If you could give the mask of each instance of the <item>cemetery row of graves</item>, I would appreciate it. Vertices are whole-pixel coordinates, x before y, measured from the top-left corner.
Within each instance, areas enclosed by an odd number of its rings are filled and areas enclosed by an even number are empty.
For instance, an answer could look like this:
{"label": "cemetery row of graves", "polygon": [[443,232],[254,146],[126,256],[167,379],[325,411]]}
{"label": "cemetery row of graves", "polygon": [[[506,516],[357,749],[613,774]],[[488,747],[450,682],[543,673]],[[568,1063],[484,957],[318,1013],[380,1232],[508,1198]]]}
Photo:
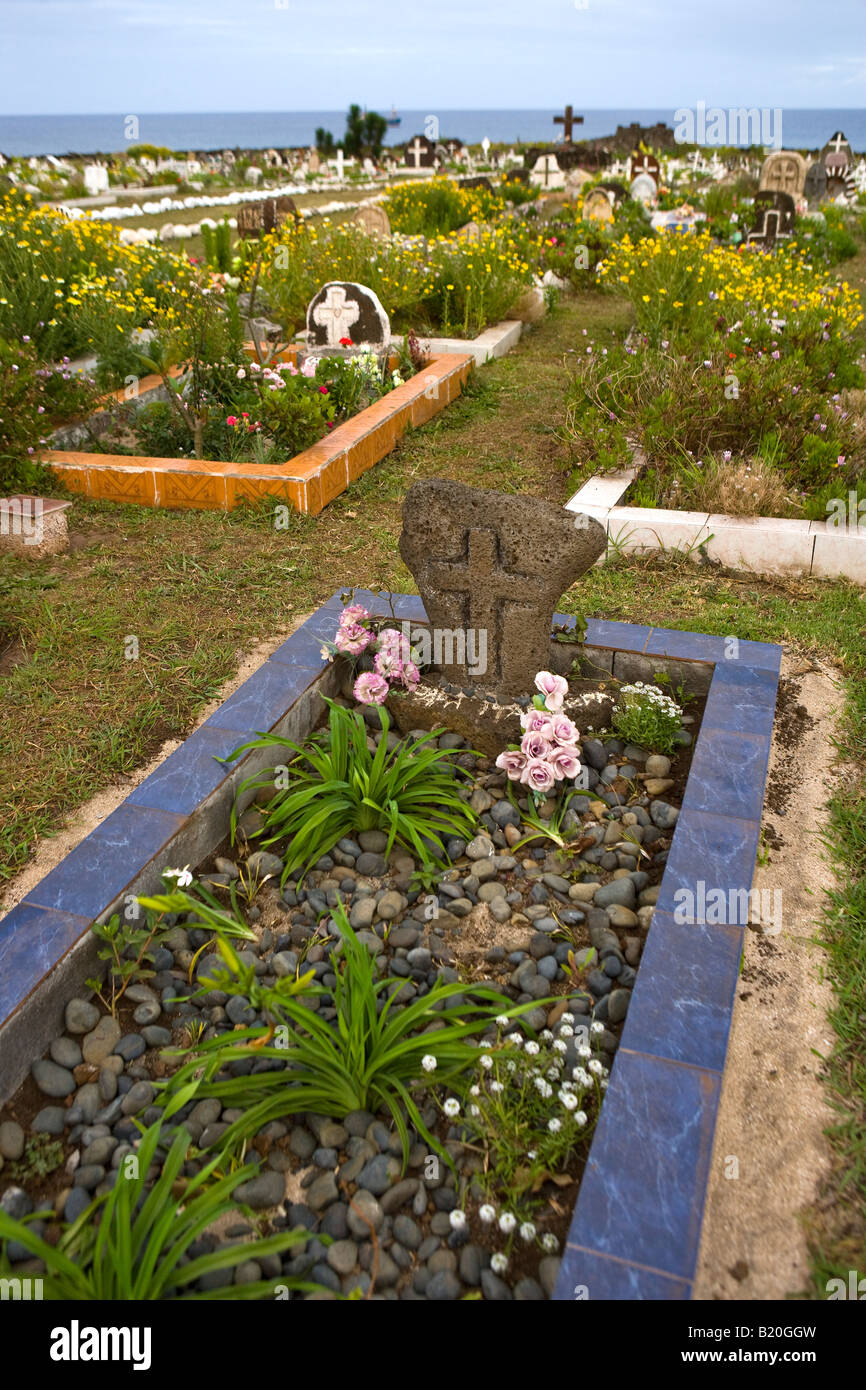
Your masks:
{"label": "cemetery row of graves", "polygon": [[[863,262],[860,197],[785,221],[788,165],[724,177],[636,152],[626,169],[564,174],[555,155],[539,153],[534,182],[471,187],[443,177],[392,187],[349,222],[301,220],[275,197],[250,237],[214,239],[202,266],[164,246],[122,244],[109,223],[67,219],[10,196],[2,209],[0,260],[12,270],[0,300],[7,366],[0,421],[4,489],[60,491],[38,459],[72,427],[77,455],[219,461],[262,471],[321,440],[430,369],[425,337],[471,338],[520,309],[535,328],[514,356],[472,374],[465,394],[316,516],[276,525],[268,508],[211,517],[77,500],[85,548],[49,561],[17,556],[0,582],[21,627],[3,706],[23,762],[5,760],[8,872],[112,759],[93,709],[148,737],[119,752],[127,770],[168,730],[182,733],[240,646],[316,609],[190,739],[0,922],[7,1073],[21,1083],[0,1111],[0,1271],[70,1299],[229,1298],[569,1299],[588,1281],[591,1297],[688,1297],[695,1279],[711,1144],[746,921],[674,914],[698,874],[748,894],[758,843],[782,643],[841,661],[851,700],[839,747],[862,767],[863,598],[853,585],[773,585],[699,570],[676,556],[595,566],[607,544],[603,526],[562,508],[574,480],[625,464],[638,440],[648,456],[640,500],[676,505],[670,490],[726,485],[735,509],[760,514],[736,483],[756,472],[779,508],[819,515],[831,489],[863,487],[862,305],[843,265]],[[846,774],[836,791],[827,834],[847,874],[827,921],[827,945],[839,976],[856,963],[863,924],[862,786]],[[59,708],[82,769],[51,796],[20,774],[35,737],[45,758]],[[846,991],[830,1078],[856,1110],[860,1058],[846,1025],[862,1005]],[[814,1239],[816,1267],[838,1261],[831,1225]],[[684,923],[690,931],[688,969],[672,970]],[[849,1194],[844,1239],[862,1221]],[[139,392],[143,374],[156,379],[161,400]],[[849,1162],[856,1135],[836,1137]]]}

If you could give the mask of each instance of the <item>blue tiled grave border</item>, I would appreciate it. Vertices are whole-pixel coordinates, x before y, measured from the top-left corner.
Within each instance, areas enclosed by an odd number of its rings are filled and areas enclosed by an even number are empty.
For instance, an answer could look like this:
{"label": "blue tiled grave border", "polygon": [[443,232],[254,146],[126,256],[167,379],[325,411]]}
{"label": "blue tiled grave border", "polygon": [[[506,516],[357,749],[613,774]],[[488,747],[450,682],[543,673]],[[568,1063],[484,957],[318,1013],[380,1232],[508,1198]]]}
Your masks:
{"label": "blue tiled grave border", "polygon": [[[743,641],[731,657],[731,639],[589,619],[583,656],[621,679],[650,679],[660,667],[708,696],[682,805],[621,1041],[573,1215],[554,1299],[570,1301],[586,1290],[590,1299],[689,1299],[694,1278],[744,927],[677,923],[674,890],[700,882],[726,892],[750,889],[756,856],[781,656],[779,646]],[[338,674],[321,656],[322,639],[332,636],[341,601],[339,591],[306,622],[97,828],[0,921],[0,1099],[10,1096],[62,1026],[63,1008],[97,966],[90,921],[119,910],[127,894],[155,891],[162,867],[198,863],[223,837],[237,783],[267,764],[267,754],[252,753],[229,772],[216,760],[257,730],[269,729],[302,739],[322,709],[319,693],[334,693]],[[395,617],[424,622],[424,606],[416,596],[394,595]],[[376,613],[390,613],[384,598],[358,591],[355,597]],[[565,643],[553,650],[566,666],[577,649]],[[574,628],[574,618],[557,614],[556,624]]]}

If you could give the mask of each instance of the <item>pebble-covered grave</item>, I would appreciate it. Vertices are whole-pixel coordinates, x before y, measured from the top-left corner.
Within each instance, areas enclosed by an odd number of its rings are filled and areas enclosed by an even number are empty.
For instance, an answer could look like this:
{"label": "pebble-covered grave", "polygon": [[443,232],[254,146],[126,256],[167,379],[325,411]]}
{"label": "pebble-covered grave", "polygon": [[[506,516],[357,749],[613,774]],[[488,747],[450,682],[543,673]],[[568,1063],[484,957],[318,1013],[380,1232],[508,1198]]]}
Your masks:
{"label": "pebble-covered grave", "polygon": [[[347,1297],[445,1301],[467,1298],[541,1300],[552,1296],[584,1164],[626,1017],[678,815],[703,701],[680,707],[667,753],[614,732],[624,696],[609,674],[575,660],[566,679],[547,671],[554,604],[604,548],[603,528],[553,506],[446,483],[415,484],[407,499],[401,548],[425,600],[430,633],[486,627],[487,663],[443,659],[418,667],[418,632],[404,638],[399,625],[350,603],[334,625],[333,655],[343,684],[334,704],[350,720],[360,713],[367,753],[380,761],[410,746],[438,751],[464,813],[463,833],[442,833],[443,854],[396,841],[381,827],[346,832],[309,863],[295,864],[298,843],[273,835],[272,811],[293,758],[278,749],[213,851],[197,866],[167,864],[161,912],[134,913],[128,936],[105,942],[105,956],[125,963],[93,994],[68,999],[62,1028],[0,1113],[0,1211],[51,1246],[108,1217],[111,1194],[137,1176],[137,1212],[182,1142],[170,1192],[181,1210],[197,1186],[226,1182],[226,1206],[190,1240],[178,1263],[197,1277],[166,1286],[160,1296]],[[402,1129],[384,1104],[312,1113],[284,1103],[294,1084],[282,1046],[303,1024],[279,999],[294,984],[301,1015],[334,1032],[346,1018],[347,922],[366,964],[374,1014],[416,1011],[424,1040]],[[436,1055],[436,1032],[454,1017],[470,1020],[471,1063],[450,1071],[448,1054]],[[52,1276],[33,1244],[7,1239],[3,1266],[21,1276]],[[559,754],[524,742],[550,725],[558,719],[566,775],[546,781],[536,765]],[[232,1263],[208,1267],[208,1257],[233,1248]],[[270,1109],[250,1126],[250,1110],[265,1098]],[[206,1049],[238,1039],[223,1060]],[[142,1174],[130,1160],[143,1152],[149,1160]],[[538,781],[519,780],[530,762]]]}

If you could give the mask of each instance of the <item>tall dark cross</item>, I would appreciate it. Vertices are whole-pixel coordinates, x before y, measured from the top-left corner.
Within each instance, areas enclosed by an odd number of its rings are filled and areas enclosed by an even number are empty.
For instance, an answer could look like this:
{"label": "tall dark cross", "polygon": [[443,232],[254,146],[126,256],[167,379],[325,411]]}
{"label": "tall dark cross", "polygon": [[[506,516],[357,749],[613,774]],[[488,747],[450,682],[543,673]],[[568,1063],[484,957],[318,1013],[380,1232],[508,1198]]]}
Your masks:
{"label": "tall dark cross", "polygon": [[563,124],[564,130],[564,142],[569,145],[572,141],[573,124],[583,124],[584,118],[582,115],[574,116],[572,105],[566,105],[564,115],[558,115],[554,117],[554,124]]}

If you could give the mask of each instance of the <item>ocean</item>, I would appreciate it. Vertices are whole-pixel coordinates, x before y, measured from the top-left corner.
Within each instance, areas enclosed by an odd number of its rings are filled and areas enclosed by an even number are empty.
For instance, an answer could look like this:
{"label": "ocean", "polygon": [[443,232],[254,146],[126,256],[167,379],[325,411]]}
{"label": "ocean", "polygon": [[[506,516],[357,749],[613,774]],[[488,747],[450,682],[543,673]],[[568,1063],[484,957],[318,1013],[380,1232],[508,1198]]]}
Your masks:
{"label": "ocean", "polygon": [[[300,147],[313,143],[317,126],[329,129],[338,140],[345,128],[345,111],[331,112],[240,112],[139,114],[137,136],[127,139],[127,114],[24,116],[0,116],[0,152],[9,156],[115,153],[134,143],[151,143],[179,151],[210,150],[239,147],[253,149]],[[562,127],[553,124],[554,111],[482,110],[437,111],[440,139],[458,138],[473,145],[486,137],[496,143],[546,143],[561,137]],[[771,133],[787,148],[820,149],[837,130],[843,131],[855,151],[866,151],[866,109],[782,109],[780,116],[771,113]],[[584,124],[575,128],[575,139],[612,135],[619,124],[651,125],[663,120],[674,129],[676,122],[673,109],[586,110]],[[394,146],[424,132],[431,113],[424,111],[402,111],[400,125],[389,127],[385,143]],[[380,108],[388,116],[391,105]]]}

